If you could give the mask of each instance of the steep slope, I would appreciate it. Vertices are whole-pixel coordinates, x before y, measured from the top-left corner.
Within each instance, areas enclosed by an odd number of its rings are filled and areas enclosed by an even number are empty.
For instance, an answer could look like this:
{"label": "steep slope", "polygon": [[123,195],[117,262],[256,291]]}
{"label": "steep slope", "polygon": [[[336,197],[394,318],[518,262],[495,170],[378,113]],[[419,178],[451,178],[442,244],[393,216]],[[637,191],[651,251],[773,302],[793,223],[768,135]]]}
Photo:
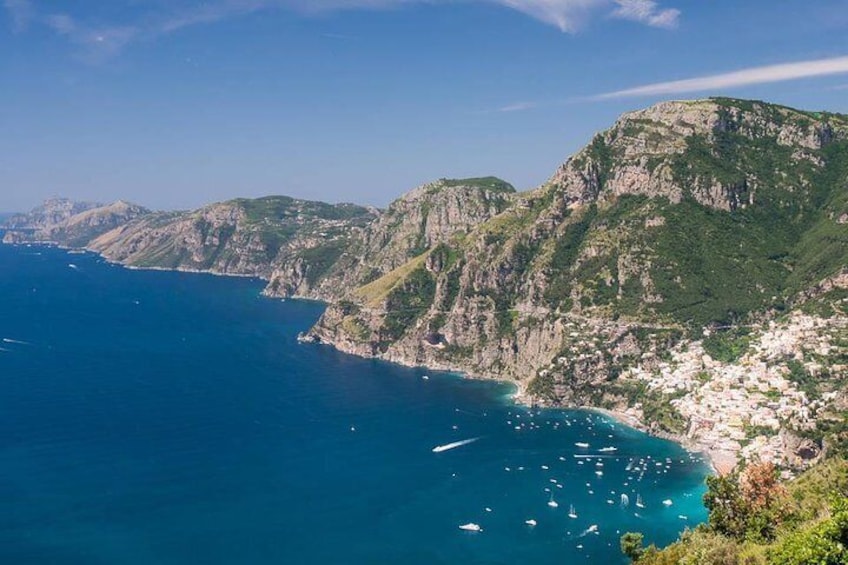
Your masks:
{"label": "steep slope", "polygon": [[82,203],[58,198],[48,200],[41,206],[26,214],[16,215],[8,219],[2,225],[7,231],[3,241],[9,242],[48,241],[72,247],[81,247],[99,235],[149,213],[145,208],[122,201],[106,205],[94,203]]}
{"label": "steep slope", "polygon": [[267,293],[275,295],[311,295],[337,300],[361,286],[376,280],[416,259],[433,247],[465,234],[509,207],[513,201],[516,192],[511,185],[497,178],[487,177],[471,179],[441,179],[414,189],[395,201],[362,231],[357,233],[338,260],[319,277],[304,281],[303,272],[309,269],[310,259],[305,257],[303,263],[289,262],[274,272]]}
{"label": "steep slope", "polygon": [[302,254],[310,257],[309,268],[310,276],[317,276],[324,264],[328,265],[336,261],[352,233],[372,220],[376,213],[373,209],[347,204],[334,205],[275,196],[257,199],[240,199],[212,205],[190,213],[155,213],[126,224],[91,241],[88,246],[111,260],[133,266],[208,271],[226,274],[251,275],[268,278],[276,265],[294,261]]}
{"label": "steep slope", "polygon": [[[528,401],[556,405],[587,405],[612,409],[657,433],[670,434],[710,450],[719,466],[732,467],[739,458],[766,457],[782,465],[803,466],[830,451],[848,450],[848,117],[834,114],[806,112],[756,101],[713,99],[668,102],[627,114],[562,165],[542,187],[520,195],[498,178],[440,180],[412,190],[382,211],[350,205],[333,205],[276,197],[218,203],[190,213],[145,213],[84,244],[113,260],[130,265],[254,275],[269,279],[267,295],[315,297],[329,302],[327,310],[308,336],[350,353],[515,381]],[[64,204],[26,220],[40,232],[49,222],[55,238],[81,242],[92,223],[86,213]]]}
{"label": "steep slope", "polygon": [[[844,279],[839,276],[848,264],[846,184],[848,177],[848,121],[844,116],[808,113],[757,102],[716,99],[663,104],[626,115],[561,167],[544,187],[515,198],[515,204],[462,236],[449,238],[330,306],[311,336],[353,353],[516,380],[537,401],[556,404],[586,404],[632,411],[657,429],[701,439],[732,458],[741,451],[751,418],[733,411],[732,421],[703,423],[676,405],[703,393],[695,375],[703,369],[706,381],[723,382],[739,358],[713,365],[688,361],[707,329],[723,336],[722,327],[747,324],[791,310],[808,288],[832,277],[832,316],[776,358],[766,347],[769,369],[761,375],[767,392],[790,395],[801,390],[791,382],[787,354],[803,365],[802,373],[815,372],[814,343],[823,340],[832,346],[824,373],[843,383],[845,345]],[[775,430],[808,428],[811,424],[811,399],[801,394]],[[779,419],[765,396],[757,418],[772,422]],[[794,449],[774,448],[782,457]],[[788,320],[783,330],[796,331]],[[765,438],[774,447],[779,439]]]}

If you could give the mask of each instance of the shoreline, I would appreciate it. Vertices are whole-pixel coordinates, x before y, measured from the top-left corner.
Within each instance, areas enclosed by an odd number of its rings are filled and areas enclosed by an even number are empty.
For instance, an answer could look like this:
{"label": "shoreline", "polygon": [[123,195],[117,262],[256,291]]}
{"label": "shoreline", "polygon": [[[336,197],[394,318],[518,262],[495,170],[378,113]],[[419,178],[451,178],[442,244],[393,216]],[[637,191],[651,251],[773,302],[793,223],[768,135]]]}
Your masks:
{"label": "shoreline", "polygon": [[[682,436],[671,434],[653,434],[646,425],[634,415],[619,411],[590,406],[543,406],[539,407],[554,409],[574,409],[603,414],[617,422],[654,437],[673,442],[690,452],[704,455],[713,474],[724,475],[732,471],[736,464],[736,459],[722,452],[718,452]],[[440,367],[426,366],[400,359],[386,359],[374,356],[368,357],[343,349],[332,343],[321,341],[319,345],[329,346],[338,351],[362,358],[371,358],[409,368],[415,368],[452,374],[462,379],[496,382],[514,387],[514,391],[509,394],[509,398],[514,404],[526,407],[535,407],[533,399],[527,396],[525,382],[472,373],[456,367],[444,366]],[[267,278],[255,274],[223,273],[218,271],[182,268],[148,267],[129,265],[107,258],[97,251],[86,247],[70,247],[61,245],[56,242],[31,242],[9,243],[3,245],[23,246],[27,245],[53,247],[68,251],[87,252],[98,256],[108,264],[135,271],[175,272],[223,277],[254,279],[267,282]],[[313,297],[293,296],[290,299],[317,301]],[[261,292],[260,296],[271,300],[280,299]],[[329,304],[324,300],[316,299],[322,304]],[[303,334],[309,334],[307,329]]]}

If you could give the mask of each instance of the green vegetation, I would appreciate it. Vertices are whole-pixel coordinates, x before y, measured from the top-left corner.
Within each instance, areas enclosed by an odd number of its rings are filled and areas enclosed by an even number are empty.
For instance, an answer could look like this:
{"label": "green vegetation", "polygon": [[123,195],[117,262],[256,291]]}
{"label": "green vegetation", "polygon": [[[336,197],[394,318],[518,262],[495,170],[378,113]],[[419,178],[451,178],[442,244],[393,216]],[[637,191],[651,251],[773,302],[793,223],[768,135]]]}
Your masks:
{"label": "green vegetation", "polygon": [[344,241],[332,241],[322,245],[302,250],[298,255],[305,261],[307,266],[306,277],[308,284],[315,285],[322,276],[334,265],[344,252],[346,246]]}
{"label": "green vegetation", "polygon": [[652,391],[646,389],[641,399],[642,404],[643,418],[646,424],[655,425],[661,430],[670,433],[677,434],[685,432],[687,421],[674,406],[671,401],[678,397],[674,395],[667,395]]}
{"label": "green vegetation", "polygon": [[436,285],[435,280],[431,273],[422,266],[414,270],[399,284],[390,291],[386,300],[386,308],[387,312],[380,334],[381,347],[385,350],[391,342],[395,341],[405,334],[415,321],[421,317],[432,306],[435,294]]}
{"label": "green vegetation", "polygon": [[702,342],[705,352],[715,360],[727,363],[733,363],[746,353],[749,347],[751,338],[749,337],[750,330],[745,327],[734,326],[730,328],[712,330],[709,336],[704,338]]}
{"label": "green vegetation", "polygon": [[708,524],[682,534],[679,541],[662,550],[652,546],[644,548],[638,534],[625,534],[621,542],[622,550],[633,562],[642,565],[680,564],[687,565],[717,565],[734,564],[759,565],[844,565],[848,557],[848,463],[843,459],[832,459],[813,468],[794,481],[784,485],[778,481],[774,467],[767,464],[750,465],[744,472],[725,477],[709,477],[705,504],[710,512]]}
{"label": "green vegetation", "polygon": [[460,179],[440,179],[439,183],[446,187],[458,187],[463,186],[480,188],[494,191],[498,191],[508,193],[514,193],[515,189],[512,185],[496,177],[489,176],[485,177]]}
{"label": "green vegetation", "polygon": [[351,204],[330,204],[322,202],[300,200],[285,196],[269,196],[255,199],[237,199],[232,202],[241,207],[244,211],[249,222],[257,222],[274,221],[302,218],[318,218],[326,220],[370,220],[373,216],[367,208]]}
{"label": "green vegetation", "polygon": [[563,234],[556,239],[553,254],[550,261],[550,285],[545,294],[545,298],[552,307],[560,306],[569,304],[570,294],[574,279],[571,274],[571,269],[578,255],[579,249],[597,214],[597,207],[593,204],[582,212],[575,220],[568,224]]}

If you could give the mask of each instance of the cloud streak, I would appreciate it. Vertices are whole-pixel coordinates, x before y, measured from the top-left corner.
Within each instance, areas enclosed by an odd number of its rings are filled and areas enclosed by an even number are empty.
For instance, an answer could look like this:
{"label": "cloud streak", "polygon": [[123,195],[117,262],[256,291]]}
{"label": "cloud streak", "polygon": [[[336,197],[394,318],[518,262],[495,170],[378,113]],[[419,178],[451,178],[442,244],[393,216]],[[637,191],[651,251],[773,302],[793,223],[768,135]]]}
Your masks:
{"label": "cloud streak", "polygon": [[680,15],[680,10],[661,8],[656,0],[212,0],[202,3],[186,0],[163,2],[159,0],[135,0],[136,5],[148,8],[149,13],[132,22],[92,25],[77,15],[39,10],[33,0],[2,0],[2,5],[9,15],[15,32],[21,32],[34,25],[44,26],[78,46],[87,58],[97,60],[114,56],[130,43],[145,39],[149,40],[174,33],[189,27],[212,24],[231,18],[274,9],[284,9],[310,15],[346,10],[387,9],[419,4],[445,5],[471,2],[494,4],[517,11],[568,33],[576,33],[598,14],[607,13],[610,17],[627,20],[658,28],[676,28]]}
{"label": "cloud streak", "polygon": [[765,84],[848,73],[848,56],[837,57],[748,68],[731,72],[673,81],[656,83],[605,93],[592,97],[593,100],[605,100],[634,97],[683,94],[718,90]]}
{"label": "cloud streak", "polygon": [[661,9],[658,3],[654,0],[616,0],[618,7],[612,13],[613,17],[641,23],[653,27],[672,29],[678,27],[681,13],[678,9]]}

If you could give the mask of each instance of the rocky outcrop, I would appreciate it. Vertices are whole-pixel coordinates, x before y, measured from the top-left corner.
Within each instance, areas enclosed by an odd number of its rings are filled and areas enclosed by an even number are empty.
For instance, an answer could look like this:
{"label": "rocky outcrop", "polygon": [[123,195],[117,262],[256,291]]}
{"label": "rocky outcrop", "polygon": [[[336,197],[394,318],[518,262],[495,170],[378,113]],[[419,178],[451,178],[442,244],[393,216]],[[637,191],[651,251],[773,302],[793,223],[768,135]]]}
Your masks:
{"label": "rocky outcrop", "polygon": [[71,247],[82,247],[99,235],[149,213],[145,208],[123,201],[119,201],[106,205],[91,203],[80,203],[58,198],[48,200],[41,206],[26,214],[14,216],[2,224],[6,231],[4,243],[22,243],[35,241],[57,243]]}
{"label": "rocky outcrop", "polygon": [[132,266],[207,271],[223,274],[250,275],[268,279],[276,269],[294,269],[292,276],[298,283],[286,289],[292,293],[307,282],[323,260],[328,264],[335,261],[351,234],[372,220],[376,213],[373,209],[344,204],[334,205],[298,200],[285,197],[269,197],[255,200],[245,199],[210,205],[194,212],[150,214],[102,235],[89,243],[88,247],[113,261]]}
{"label": "rocky outcrop", "polygon": [[[704,445],[731,467],[736,458],[771,452],[780,464],[802,464],[815,446],[840,445],[831,433],[810,425],[809,410],[837,419],[844,383],[845,272],[848,259],[848,198],[848,117],[833,114],[805,112],[755,101],[713,99],[668,102],[627,114],[562,165],[541,188],[520,194],[498,178],[442,179],[414,189],[383,210],[301,201],[283,197],[225,202],[187,213],[143,213],[85,243],[113,261],[131,265],[253,275],[268,279],[267,295],[319,298],[329,305],[308,336],[349,353],[515,381],[526,401],[554,405],[597,406],[640,418],[648,430]],[[725,397],[758,406],[758,420],[717,420],[708,416]],[[727,346],[734,358],[718,359],[728,353],[713,343],[720,332],[754,327],[744,343],[758,341],[759,353],[736,352],[736,340]],[[76,218],[87,211],[58,212],[49,218],[66,227],[56,233],[67,239]],[[791,433],[807,442],[791,448],[775,439]],[[757,392],[740,393],[749,374],[757,375]],[[779,393],[790,406],[768,406]],[[775,344],[785,344],[784,356],[772,355]],[[815,331],[796,327],[795,322],[811,323]],[[776,429],[771,415],[781,409]],[[821,339],[831,345],[821,354]]]}

